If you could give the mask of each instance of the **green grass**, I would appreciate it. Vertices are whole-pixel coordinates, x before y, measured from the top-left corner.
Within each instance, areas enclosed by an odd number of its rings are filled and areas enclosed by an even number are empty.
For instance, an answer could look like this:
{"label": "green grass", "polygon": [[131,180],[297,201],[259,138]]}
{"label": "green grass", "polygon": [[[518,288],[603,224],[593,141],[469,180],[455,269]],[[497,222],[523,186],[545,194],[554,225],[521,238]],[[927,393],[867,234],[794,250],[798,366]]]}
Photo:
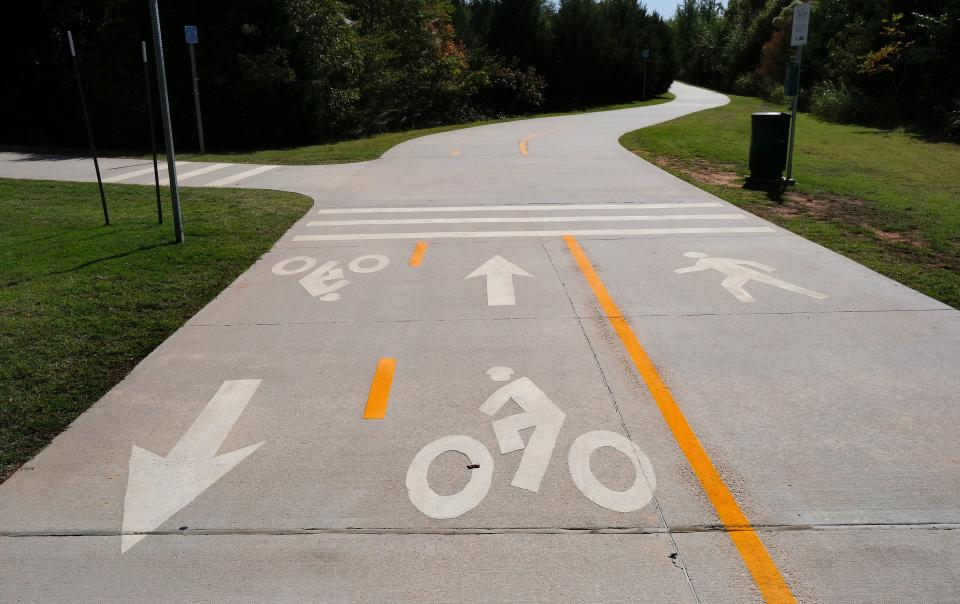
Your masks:
{"label": "green grass", "polygon": [[[386,133],[370,137],[325,144],[277,149],[233,151],[203,154],[179,152],[176,157],[180,160],[243,163],[289,165],[313,165],[345,163],[377,159],[394,146],[406,141],[427,135],[496,123],[543,117],[549,117],[601,111],[608,111],[654,105],[668,102],[676,98],[671,92],[646,100],[561,113],[549,113],[473,122],[397,132]],[[41,152],[53,154],[83,155],[87,152],[83,150],[46,149],[0,146],[0,150],[27,152]],[[143,156],[141,151],[127,151],[104,152],[108,156]]]}
{"label": "green grass", "polygon": [[157,225],[153,188],[109,184],[107,192],[113,226],[104,228],[96,185],[0,179],[0,338],[0,482],[8,476],[121,379],[131,368],[262,255],[311,205],[309,198],[297,194],[233,189],[183,189],[185,244],[172,245],[172,224]]}
{"label": "green grass", "polygon": [[827,123],[805,114],[799,115],[794,172],[798,184],[782,205],[770,201],[763,192],[747,191],[740,187],[747,172],[751,112],[781,110],[756,98],[731,96],[731,104],[626,134],[620,141],[626,148],[710,192],[941,301],[960,309],[960,179],[960,145],[926,142],[906,132]]}

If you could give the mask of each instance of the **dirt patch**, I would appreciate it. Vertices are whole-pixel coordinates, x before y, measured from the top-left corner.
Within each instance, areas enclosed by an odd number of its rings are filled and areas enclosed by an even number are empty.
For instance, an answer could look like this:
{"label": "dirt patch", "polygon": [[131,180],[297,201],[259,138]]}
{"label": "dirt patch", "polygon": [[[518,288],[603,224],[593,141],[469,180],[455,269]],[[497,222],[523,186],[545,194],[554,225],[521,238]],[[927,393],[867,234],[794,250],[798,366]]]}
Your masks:
{"label": "dirt patch", "polygon": [[[934,268],[945,268],[960,272],[960,258],[953,254],[935,251],[919,230],[889,231],[878,226],[885,216],[862,199],[824,193],[811,195],[790,190],[783,195],[782,203],[768,202],[759,192],[756,202],[743,205],[744,209],[779,224],[786,220],[800,218],[809,218],[841,224],[852,233],[870,234],[886,252],[914,263]],[[696,184],[713,185],[742,191],[743,177],[734,166],[714,163],[701,159],[689,160],[667,157],[657,157],[651,160],[660,167],[683,176]]]}

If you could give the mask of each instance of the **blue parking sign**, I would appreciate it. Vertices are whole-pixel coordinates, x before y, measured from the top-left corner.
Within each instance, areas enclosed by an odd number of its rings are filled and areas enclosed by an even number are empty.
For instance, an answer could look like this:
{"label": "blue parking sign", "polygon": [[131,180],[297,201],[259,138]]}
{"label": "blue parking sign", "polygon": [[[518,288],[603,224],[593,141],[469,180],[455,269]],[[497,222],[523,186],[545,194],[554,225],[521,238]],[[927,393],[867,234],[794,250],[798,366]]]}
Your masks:
{"label": "blue parking sign", "polygon": [[185,26],[184,29],[186,41],[187,44],[198,44],[198,30],[197,26]]}

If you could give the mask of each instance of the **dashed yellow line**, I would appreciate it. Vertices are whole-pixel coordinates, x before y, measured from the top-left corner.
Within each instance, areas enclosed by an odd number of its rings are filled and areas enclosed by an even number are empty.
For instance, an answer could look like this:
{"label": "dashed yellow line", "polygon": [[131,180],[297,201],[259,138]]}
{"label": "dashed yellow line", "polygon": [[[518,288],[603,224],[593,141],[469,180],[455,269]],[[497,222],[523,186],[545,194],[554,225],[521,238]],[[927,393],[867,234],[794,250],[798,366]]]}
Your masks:
{"label": "dashed yellow line", "polygon": [[380,359],[373,379],[362,419],[384,419],[386,412],[392,383],[396,367],[396,358],[385,358]]}
{"label": "dashed yellow line", "polygon": [[659,408],[675,439],[701,484],[766,602],[775,603],[796,602],[789,587],[711,460],[654,365],[604,286],[582,248],[573,236],[567,235],[564,239],[572,255],[593,292],[603,313],[614,329]]}
{"label": "dashed yellow line", "polygon": [[421,241],[416,244],[409,260],[409,266],[414,267],[418,267],[421,265],[423,257],[428,246],[426,242]]}
{"label": "dashed yellow line", "polygon": [[528,143],[533,139],[540,136],[559,130],[561,128],[554,128],[547,130],[532,134],[526,137],[519,142],[519,146],[520,154],[524,156],[529,156]]}

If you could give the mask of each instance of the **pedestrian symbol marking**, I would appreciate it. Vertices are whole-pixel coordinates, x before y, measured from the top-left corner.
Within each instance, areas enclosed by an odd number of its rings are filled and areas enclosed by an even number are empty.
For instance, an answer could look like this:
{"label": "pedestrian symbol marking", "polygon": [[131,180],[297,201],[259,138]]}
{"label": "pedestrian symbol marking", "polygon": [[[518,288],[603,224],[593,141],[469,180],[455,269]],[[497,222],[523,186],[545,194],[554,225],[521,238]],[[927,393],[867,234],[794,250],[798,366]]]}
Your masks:
{"label": "pedestrian symbol marking", "polygon": [[[337,291],[347,286],[352,282],[344,278],[344,270],[339,267],[339,261],[328,261],[299,280],[300,285],[312,296],[326,302],[333,302],[341,299],[341,294]],[[273,266],[272,271],[275,275],[285,276],[299,274],[309,271],[317,265],[317,259],[306,256],[295,256],[282,261]],[[373,254],[357,257],[347,264],[347,268],[352,272],[359,274],[365,274],[377,272],[386,268],[391,263],[387,256]]]}
{"label": "pedestrian symbol marking", "polygon": [[745,303],[752,303],[756,300],[743,286],[752,281],[769,285],[818,300],[827,299],[827,295],[795,285],[767,274],[777,269],[754,261],[715,257],[709,257],[705,254],[700,252],[687,252],[683,255],[688,258],[698,259],[694,265],[674,270],[675,273],[680,274],[714,270],[726,276],[720,284],[739,300]]}
{"label": "pedestrian symbol marking", "polygon": [[261,446],[262,442],[217,456],[217,452],[261,383],[259,379],[225,381],[191,426],[165,458],[136,446],[131,450],[122,524],[121,554],[128,550],[206,490]]}
{"label": "pedestrian symbol marking", "polygon": [[[473,509],[483,501],[491,487],[494,462],[487,448],[474,438],[464,435],[449,435],[431,442],[418,452],[410,464],[406,478],[409,500],[426,516],[436,519],[448,519],[460,516]],[[568,465],[574,483],[583,495],[601,507],[623,513],[639,510],[652,501],[656,483],[652,465],[647,457],[632,441],[617,433],[600,430],[586,433],[575,440],[569,452]],[[492,417],[508,402],[512,401],[524,411],[498,420],[492,424],[502,455],[524,450],[523,457],[510,485],[536,493],[552,458],[558,437],[566,416],[533,381],[526,377],[521,377],[502,386],[485,400],[478,410]],[[460,492],[450,495],[439,495],[430,487],[427,476],[432,462],[447,451],[457,451],[469,459],[470,477],[468,483]],[[636,471],[633,485],[625,491],[615,491],[603,485],[591,470],[590,459],[593,452],[602,447],[610,447],[626,455]],[[499,366],[490,369],[487,373],[495,382],[508,382],[514,372],[511,368]],[[526,444],[522,441],[521,431],[534,428]]]}

